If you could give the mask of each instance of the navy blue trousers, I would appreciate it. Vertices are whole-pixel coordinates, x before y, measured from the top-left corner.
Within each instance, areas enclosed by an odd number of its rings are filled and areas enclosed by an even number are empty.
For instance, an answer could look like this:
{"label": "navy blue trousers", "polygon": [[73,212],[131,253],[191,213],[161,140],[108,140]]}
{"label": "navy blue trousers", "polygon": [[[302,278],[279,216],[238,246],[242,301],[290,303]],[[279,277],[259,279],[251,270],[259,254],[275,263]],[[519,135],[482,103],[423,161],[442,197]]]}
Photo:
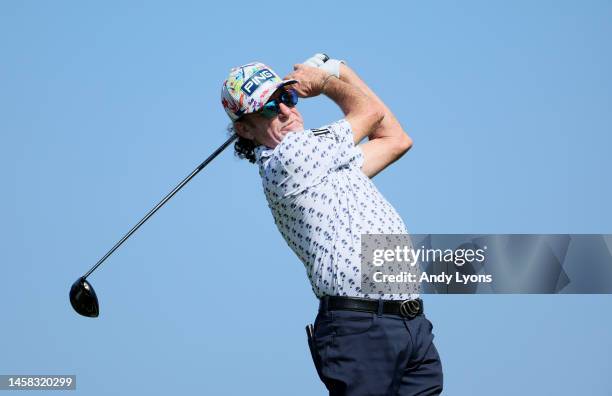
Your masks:
{"label": "navy blue trousers", "polygon": [[319,376],[329,391],[329,396],[422,396],[439,395],[443,388],[443,377],[441,361],[433,342],[432,325],[424,314],[411,319],[404,318],[400,316],[343,310],[326,311],[320,310],[315,320],[313,357]]}

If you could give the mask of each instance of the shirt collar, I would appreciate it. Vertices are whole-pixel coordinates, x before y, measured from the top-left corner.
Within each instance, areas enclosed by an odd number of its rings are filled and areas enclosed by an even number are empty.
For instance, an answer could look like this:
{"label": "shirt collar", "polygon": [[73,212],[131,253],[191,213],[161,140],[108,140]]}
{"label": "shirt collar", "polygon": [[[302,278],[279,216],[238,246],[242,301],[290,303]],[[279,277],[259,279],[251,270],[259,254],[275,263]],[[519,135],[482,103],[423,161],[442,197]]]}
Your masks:
{"label": "shirt collar", "polygon": [[260,145],[256,147],[255,146],[254,153],[255,151],[256,160],[258,164],[262,164],[267,159],[271,156],[274,151],[275,150],[264,145]]}

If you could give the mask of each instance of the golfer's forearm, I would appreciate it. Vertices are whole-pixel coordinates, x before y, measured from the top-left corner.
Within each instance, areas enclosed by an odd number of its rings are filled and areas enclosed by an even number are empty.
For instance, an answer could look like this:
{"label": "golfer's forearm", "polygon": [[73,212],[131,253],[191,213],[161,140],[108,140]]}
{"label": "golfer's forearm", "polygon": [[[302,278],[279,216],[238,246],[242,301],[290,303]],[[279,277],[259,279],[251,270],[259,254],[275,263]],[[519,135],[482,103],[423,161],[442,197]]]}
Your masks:
{"label": "golfer's forearm", "polygon": [[344,64],[340,64],[340,79],[345,82],[360,89],[363,92],[384,112],[384,118],[375,130],[369,136],[370,139],[374,139],[382,137],[393,137],[397,138],[398,143],[408,146],[411,144],[411,140],[405,132],[397,119],[390,110],[384,103],[351,68]]}
{"label": "golfer's forearm", "polygon": [[357,143],[365,137],[370,135],[378,126],[384,117],[382,110],[376,106],[370,97],[363,92],[357,87],[349,84],[334,77],[328,79],[322,92],[338,105],[351,125],[354,135],[354,142]]}
{"label": "golfer's forearm", "polygon": [[345,65],[341,64],[340,74],[341,80],[349,84],[358,88],[367,95],[375,106],[383,111],[384,117],[381,123],[379,123],[369,136],[369,141],[361,146],[365,158],[362,170],[367,176],[372,177],[374,176],[398,159],[412,146],[412,140],[405,132],[397,119],[389,109],[352,69]]}

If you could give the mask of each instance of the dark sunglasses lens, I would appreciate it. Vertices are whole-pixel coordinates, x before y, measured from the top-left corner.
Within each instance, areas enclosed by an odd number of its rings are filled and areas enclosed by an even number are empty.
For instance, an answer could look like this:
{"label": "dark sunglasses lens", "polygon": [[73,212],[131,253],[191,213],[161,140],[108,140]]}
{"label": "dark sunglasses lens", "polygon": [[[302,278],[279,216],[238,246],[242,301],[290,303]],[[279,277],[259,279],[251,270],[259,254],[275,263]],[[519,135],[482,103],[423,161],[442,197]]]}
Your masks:
{"label": "dark sunglasses lens", "polygon": [[276,103],[277,102],[273,100],[265,104],[261,111],[261,115],[266,118],[273,118],[277,116],[279,111],[279,109]]}
{"label": "dark sunglasses lens", "polygon": [[298,102],[298,96],[297,91],[296,91],[292,89],[285,92],[283,93],[280,98],[283,104],[287,105],[289,107],[294,107]]}

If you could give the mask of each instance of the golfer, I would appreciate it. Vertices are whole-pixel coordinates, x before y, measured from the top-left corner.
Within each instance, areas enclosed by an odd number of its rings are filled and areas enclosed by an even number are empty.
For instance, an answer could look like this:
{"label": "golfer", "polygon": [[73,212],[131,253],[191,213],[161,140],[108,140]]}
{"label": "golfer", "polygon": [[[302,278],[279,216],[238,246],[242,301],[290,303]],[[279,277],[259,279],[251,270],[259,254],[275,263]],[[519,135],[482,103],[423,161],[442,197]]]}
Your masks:
{"label": "golfer", "polygon": [[[317,372],[331,395],[367,396],[380,395],[440,395],[443,387],[442,365],[433,341],[432,325],[423,312],[423,304],[416,287],[403,294],[367,294],[360,291],[361,234],[408,234],[401,217],[369,180],[402,156],[413,143],[390,110],[345,62],[317,54],[306,62],[294,66],[294,71],[282,80],[269,66],[256,62],[233,68],[222,87],[221,102],[232,123],[231,128],[239,136],[235,148],[237,155],[258,165],[264,191],[278,229],[289,246],[304,264],[313,290],[320,303],[309,344]],[[306,129],[301,115],[296,106],[299,98],[310,98],[325,95],[339,107],[345,116],[341,119],[315,129]]]}

